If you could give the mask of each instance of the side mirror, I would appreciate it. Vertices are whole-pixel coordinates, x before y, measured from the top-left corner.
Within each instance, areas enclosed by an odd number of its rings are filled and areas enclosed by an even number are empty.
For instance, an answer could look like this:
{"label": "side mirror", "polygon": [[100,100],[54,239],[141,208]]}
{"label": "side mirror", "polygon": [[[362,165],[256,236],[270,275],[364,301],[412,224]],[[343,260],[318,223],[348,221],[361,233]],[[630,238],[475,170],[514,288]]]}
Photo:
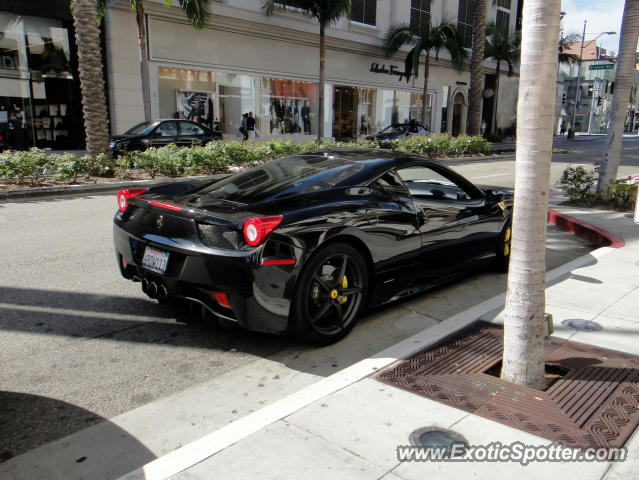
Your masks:
{"label": "side mirror", "polygon": [[486,199],[491,203],[497,203],[503,201],[504,197],[504,193],[500,191],[497,191],[490,189],[486,190],[485,191]]}

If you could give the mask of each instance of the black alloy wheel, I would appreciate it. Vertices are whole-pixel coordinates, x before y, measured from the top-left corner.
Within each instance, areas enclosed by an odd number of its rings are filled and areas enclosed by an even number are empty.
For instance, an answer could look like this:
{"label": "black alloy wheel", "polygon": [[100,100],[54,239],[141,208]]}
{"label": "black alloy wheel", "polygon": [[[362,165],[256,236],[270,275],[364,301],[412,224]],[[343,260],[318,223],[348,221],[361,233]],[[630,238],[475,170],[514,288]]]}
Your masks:
{"label": "black alloy wheel", "polygon": [[343,243],[335,243],[329,245],[314,255],[306,266],[300,277],[295,295],[291,333],[302,339],[316,344],[327,345],[335,342],[344,337],[354,327],[358,315],[363,309],[366,303],[368,288],[368,274],[366,263],[354,247]]}

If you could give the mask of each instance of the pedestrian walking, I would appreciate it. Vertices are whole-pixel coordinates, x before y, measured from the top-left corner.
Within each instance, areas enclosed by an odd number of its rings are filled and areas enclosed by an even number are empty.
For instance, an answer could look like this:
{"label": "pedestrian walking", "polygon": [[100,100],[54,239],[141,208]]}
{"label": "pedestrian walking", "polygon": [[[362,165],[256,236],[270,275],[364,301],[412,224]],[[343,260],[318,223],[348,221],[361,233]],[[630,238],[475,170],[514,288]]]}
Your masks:
{"label": "pedestrian walking", "polygon": [[480,131],[482,136],[486,136],[485,135],[487,127],[487,123],[485,119],[483,119],[481,124]]}
{"label": "pedestrian walking", "polygon": [[255,139],[255,119],[251,110],[248,114],[246,131],[247,133],[247,138],[249,142],[253,142]]}
{"label": "pedestrian walking", "polygon": [[242,116],[241,125],[239,129],[240,132],[242,136],[243,141],[247,140],[248,138],[247,128],[248,124],[248,115],[249,114],[245,113]]}
{"label": "pedestrian walking", "polygon": [[567,128],[567,123],[565,119],[563,120],[562,121],[560,127],[560,137],[563,137],[566,132]]}

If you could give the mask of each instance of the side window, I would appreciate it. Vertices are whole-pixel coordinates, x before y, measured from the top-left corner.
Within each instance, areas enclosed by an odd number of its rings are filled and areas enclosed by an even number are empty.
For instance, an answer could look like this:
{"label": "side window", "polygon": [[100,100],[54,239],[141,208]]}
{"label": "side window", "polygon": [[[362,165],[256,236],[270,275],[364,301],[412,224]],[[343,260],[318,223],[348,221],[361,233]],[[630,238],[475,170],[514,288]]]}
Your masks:
{"label": "side window", "polygon": [[184,136],[199,135],[204,134],[204,130],[200,127],[193,123],[187,122],[180,122],[180,135]]}
{"label": "side window", "polygon": [[400,193],[407,194],[406,188],[402,183],[399,177],[393,171],[389,171],[370,184],[371,186],[380,190],[390,192]]}
{"label": "side window", "polygon": [[471,195],[453,181],[445,176],[430,168],[422,166],[413,166],[397,170],[397,173],[404,183],[412,196],[425,199],[462,201],[471,199]]}
{"label": "side window", "polygon": [[156,130],[156,133],[160,135],[161,136],[176,136],[177,134],[177,126],[176,122],[166,122],[159,125]]}

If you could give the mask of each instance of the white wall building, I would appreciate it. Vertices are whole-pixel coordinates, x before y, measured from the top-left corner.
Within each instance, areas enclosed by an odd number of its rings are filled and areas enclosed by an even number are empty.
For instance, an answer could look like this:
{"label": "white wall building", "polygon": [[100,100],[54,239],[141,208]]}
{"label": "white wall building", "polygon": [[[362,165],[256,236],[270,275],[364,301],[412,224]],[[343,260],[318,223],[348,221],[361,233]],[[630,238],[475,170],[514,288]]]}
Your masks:
{"label": "white wall building", "polygon": [[[294,12],[279,12],[272,16],[266,16],[261,0],[211,0],[212,12],[207,30],[197,31],[190,25],[176,1],[171,8],[164,7],[163,0],[145,0],[153,118],[183,116],[216,126],[230,139],[237,135],[242,114],[251,111],[256,115],[258,130],[263,138],[291,135],[316,136],[319,62],[319,26],[315,20]],[[420,117],[423,98],[423,65],[419,77],[408,80],[399,73],[404,71],[404,55],[400,52],[392,58],[385,58],[382,39],[391,25],[400,22],[438,21],[443,16],[457,20],[467,37],[473,28],[468,21],[470,0],[353,0],[352,19],[344,18],[327,30],[325,113],[325,135],[348,140],[371,134],[392,123]],[[112,0],[105,21],[111,131],[119,134],[143,119],[137,25],[128,0]],[[469,78],[468,65],[461,72],[455,69],[444,51],[438,60],[431,59],[427,107],[430,113],[427,128],[456,134],[465,132]],[[514,120],[517,97],[517,75],[508,79],[502,70],[498,118],[500,125],[509,126]],[[517,0],[488,1],[487,19],[500,22],[512,30],[516,28],[518,4]],[[485,61],[485,74],[494,76],[495,62]]]}

